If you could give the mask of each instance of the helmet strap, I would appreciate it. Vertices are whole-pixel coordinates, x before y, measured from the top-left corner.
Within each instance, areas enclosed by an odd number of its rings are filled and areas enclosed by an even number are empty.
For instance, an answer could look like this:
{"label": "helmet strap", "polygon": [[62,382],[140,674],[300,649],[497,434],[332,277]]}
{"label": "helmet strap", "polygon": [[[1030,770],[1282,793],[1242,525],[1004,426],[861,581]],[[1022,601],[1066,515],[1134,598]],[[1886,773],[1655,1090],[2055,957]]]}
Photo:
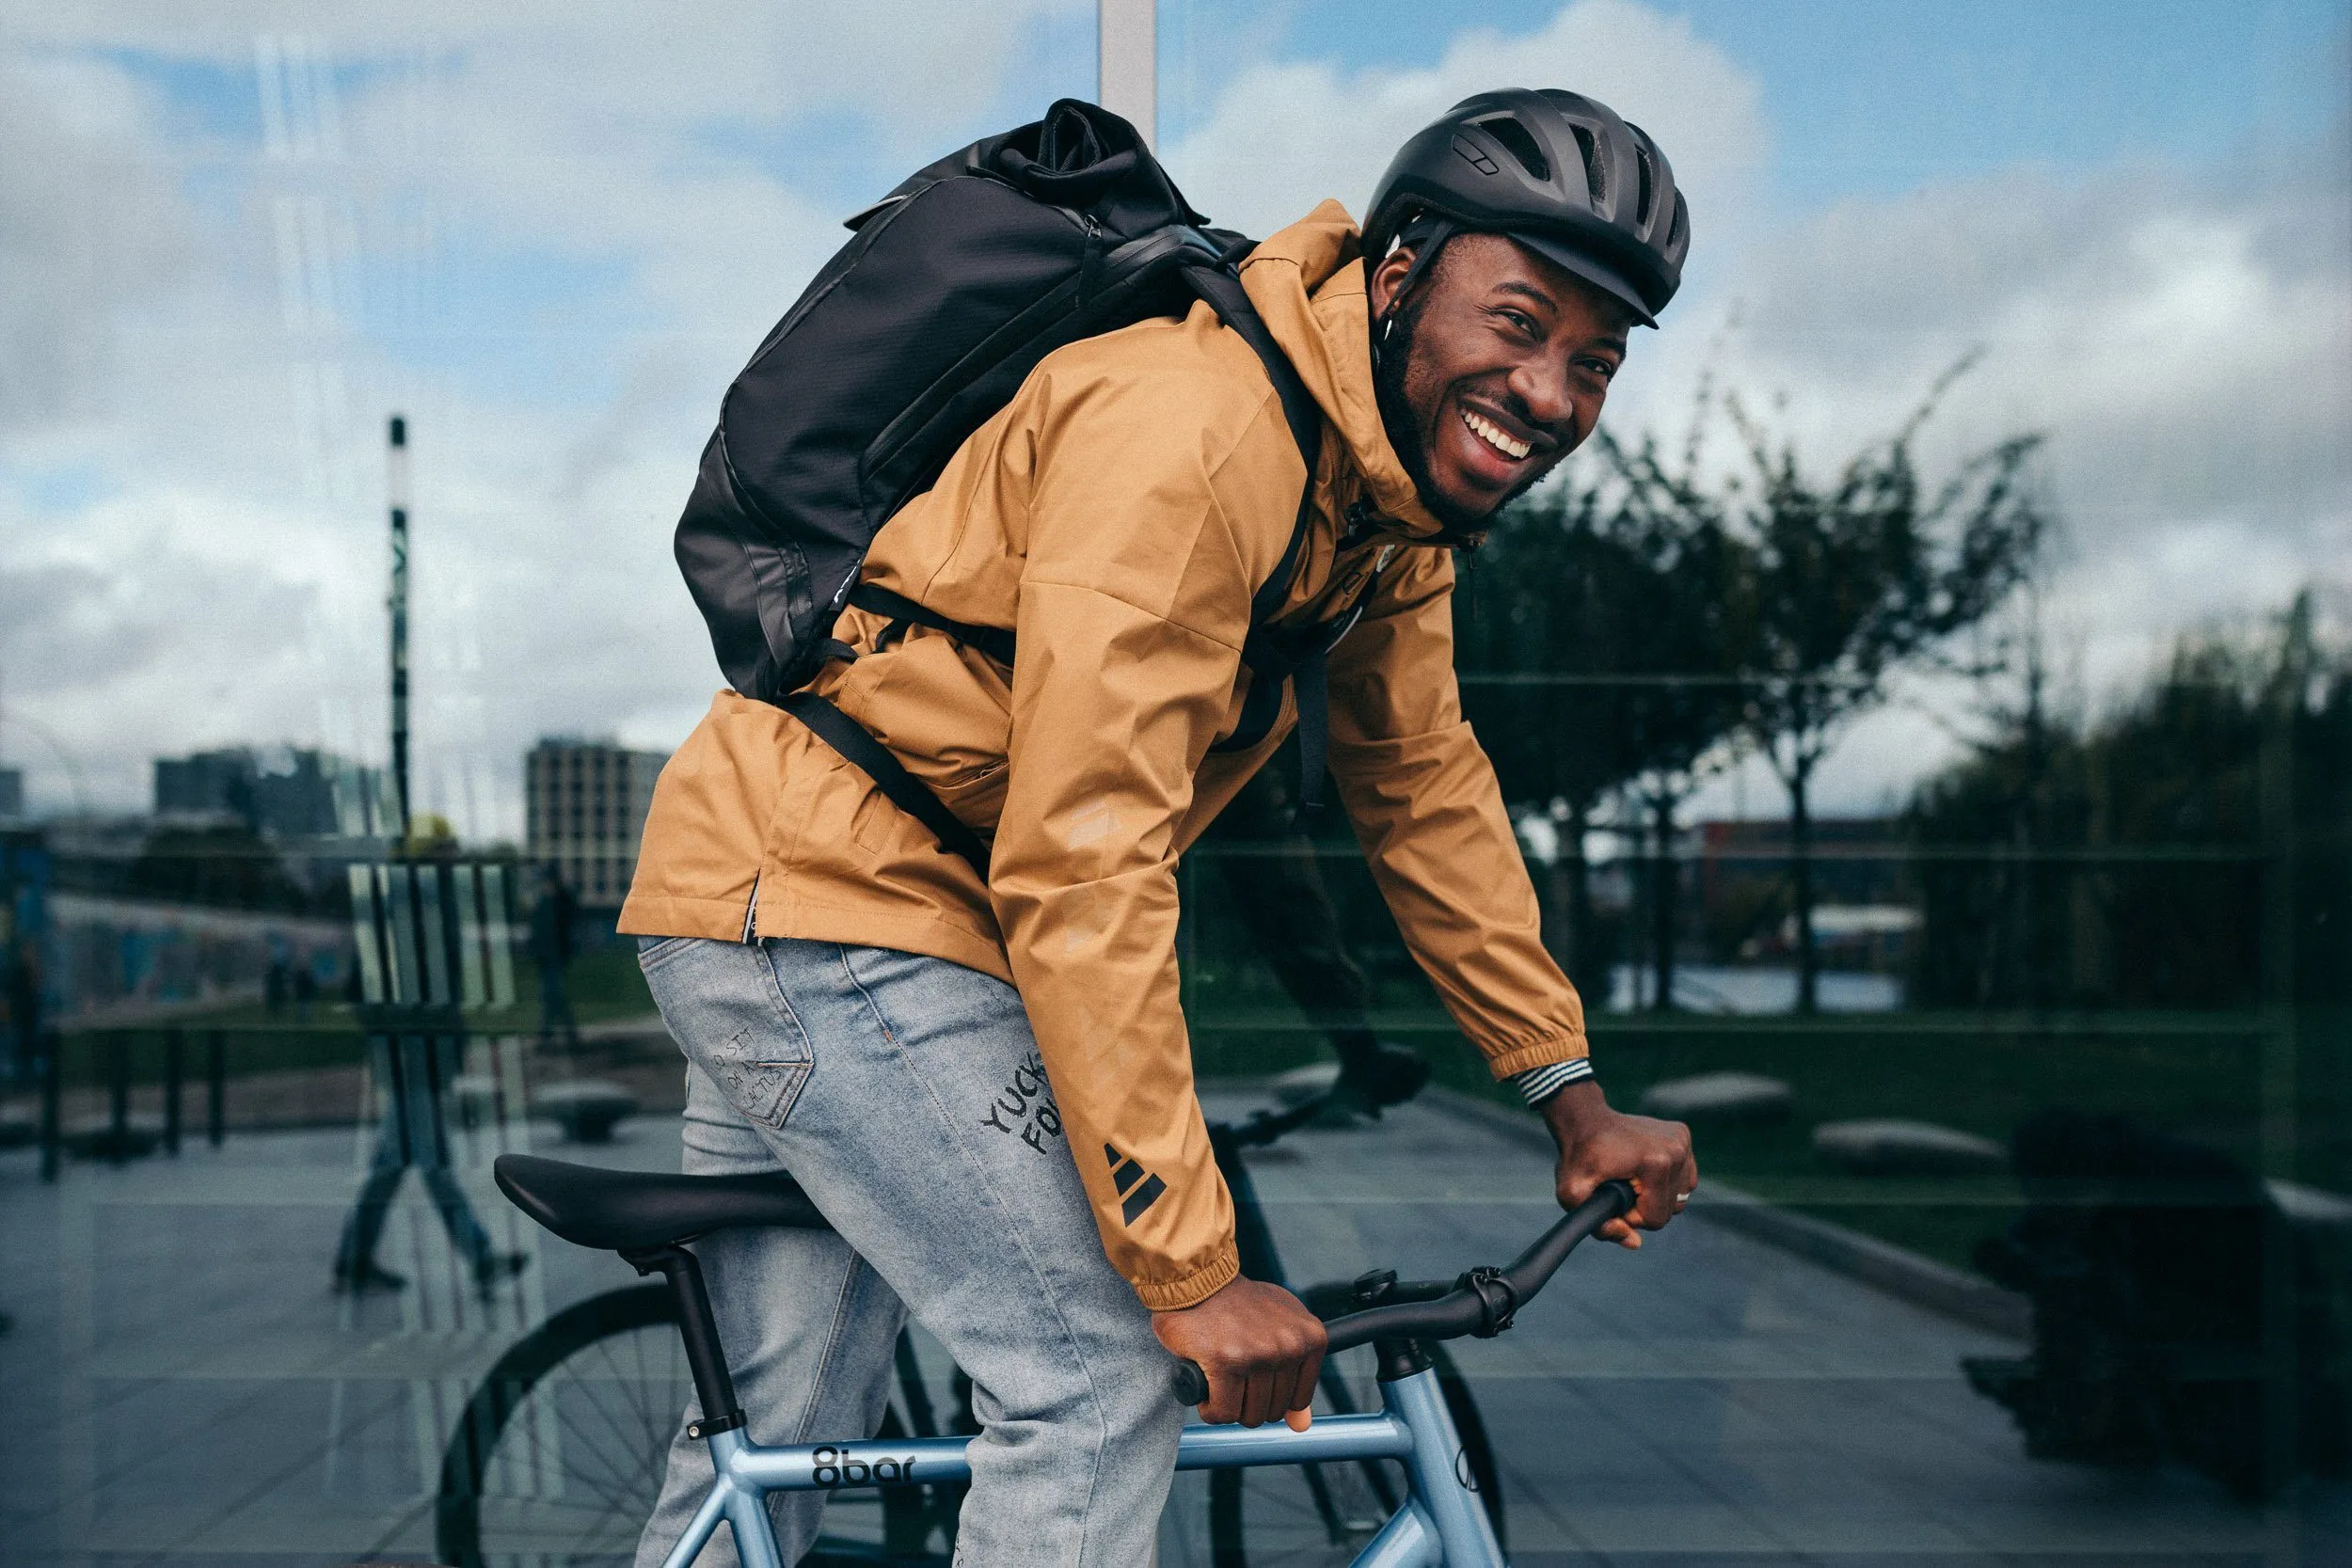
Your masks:
{"label": "helmet strap", "polygon": [[[1415,256],[1386,310],[1371,325],[1375,399],[1391,441],[1425,505],[1429,504],[1425,454],[1419,451],[1419,436],[1408,431],[1401,432],[1391,422],[1391,398],[1399,394],[1387,384],[1391,374],[1402,376],[1402,367],[1387,368],[1386,357],[1390,336],[1415,287],[1434,262],[1441,245],[1460,229],[1449,219],[1436,219],[1415,245]],[[1460,549],[1474,548],[1489,531],[1485,518],[1469,527],[1440,518],[1438,531],[1414,537],[1413,544]]]}
{"label": "helmet strap", "polygon": [[1385,341],[1399,310],[1416,284],[1426,275],[1443,245],[1455,230],[1455,225],[1451,220],[1440,217],[1433,220],[1425,233],[1418,238],[1413,259],[1380,319],[1378,340]]}

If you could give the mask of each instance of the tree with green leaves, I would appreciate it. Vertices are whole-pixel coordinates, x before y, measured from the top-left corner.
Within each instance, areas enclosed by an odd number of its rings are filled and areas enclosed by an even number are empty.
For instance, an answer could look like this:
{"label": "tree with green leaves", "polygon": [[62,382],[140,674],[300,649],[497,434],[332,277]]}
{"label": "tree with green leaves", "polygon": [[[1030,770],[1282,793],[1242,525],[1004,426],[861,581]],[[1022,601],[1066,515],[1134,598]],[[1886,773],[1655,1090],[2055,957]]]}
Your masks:
{"label": "tree with green leaves", "polygon": [[[2299,1001],[2339,1006],[2352,990],[2345,938],[2352,888],[2344,826],[2352,814],[2352,650],[2317,635],[2308,593],[2265,629],[2207,630],[2185,637],[2142,689],[2094,721],[2076,713],[2043,721],[2028,707],[1997,716],[1997,728],[1965,758],[1919,784],[1907,814],[1908,832],[1925,854],[1920,878],[1926,939],[1915,976],[1917,997],[1931,1006],[2245,1008],[2260,1004],[2267,965],[2289,965]],[[2291,927],[2283,937],[2265,929],[2265,877],[2286,871],[2284,840],[2297,845]]]}
{"label": "tree with green leaves", "polygon": [[1768,433],[1734,398],[1726,405],[1742,436],[1748,472],[1723,481],[1723,503],[1749,575],[1740,593],[1748,667],[1745,724],[1788,794],[1801,1012],[1818,1007],[1819,956],[1813,933],[1812,785],[1819,767],[1854,720],[1884,704],[1898,673],[1921,666],[1982,673],[1985,661],[1960,659],[1951,651],[1963,633],[1979,626],[2028,579],[2050,523],[2027,473],[2040,436],[2017,435],[1964,460],[1947,480],[1931,489],[1920,479],[1915,440],[1946,390],[1971,364],[1965,359],[1942,377],[1901,429],[1823,477],[1808,469],[1789,439]]}
{"label": "tree with green leaves", "polygon": [[1735,641],[1724,610],[1739,579],[1738,546],[1715,520],[1685,509],[1661,509],[1637,487],[1608,478],[1603,483],[1552,486],[1506,511],[1474,557],[1456,597],[1456,653],[1468,714],[1512,801],[1557,804],[1563,821],[1571,976],[1587,989],[1605,982],[1605,955],[1596,951],[1584,839],[1598,806],[1610,794],[1631,788],[1659,837],[1650,902],[1659,1006],[1671,1004],[1676,904],[1671,849],[1675,811],[1741,718],[1736,685],[1724,679]]}

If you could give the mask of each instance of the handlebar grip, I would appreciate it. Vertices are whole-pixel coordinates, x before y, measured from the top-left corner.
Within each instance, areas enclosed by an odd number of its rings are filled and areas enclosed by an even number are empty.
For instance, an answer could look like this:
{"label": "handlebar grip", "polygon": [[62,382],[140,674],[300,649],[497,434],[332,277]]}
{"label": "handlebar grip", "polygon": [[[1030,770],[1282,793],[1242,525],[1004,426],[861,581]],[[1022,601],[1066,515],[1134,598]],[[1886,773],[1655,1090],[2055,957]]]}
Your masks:
{"label": "handlebar grip", "polygon": [[1204,1370],[1191,1359],[1179,1359],[1171,1369],[1170,1385],[1171,1393],[1178,1403],[1189,1407],[1196,1407],[1205,1402],[1210,1396],[1210,1385]]}
{"label": "handlebar grip", "polygon": [[1613,1180],[1603,1182],[1596,1192],[1596,1197],[1606,1193],[1615,1200],[1615,1212],[1605,1218],[1613,1219],[1631,1212],[1638,1204],[1638,1195],[1630,1182],[1624,1180]]}

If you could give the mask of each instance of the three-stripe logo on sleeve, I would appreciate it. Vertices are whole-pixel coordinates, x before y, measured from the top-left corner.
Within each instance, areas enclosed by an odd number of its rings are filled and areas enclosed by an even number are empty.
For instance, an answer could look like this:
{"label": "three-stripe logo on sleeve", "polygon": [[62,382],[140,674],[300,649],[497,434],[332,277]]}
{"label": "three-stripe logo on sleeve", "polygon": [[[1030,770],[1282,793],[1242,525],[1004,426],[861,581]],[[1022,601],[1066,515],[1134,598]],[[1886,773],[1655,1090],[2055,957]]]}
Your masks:
{"label": "three-stripe logo on sleeve", "polygon": [[1131,1226],[1168,1190],[1162,1179],[1148,1172],[1136,1161],[1106,1143],[1104,1150],[1114,1185],[1122,1198],[1121,1211],[1123,1224]]}

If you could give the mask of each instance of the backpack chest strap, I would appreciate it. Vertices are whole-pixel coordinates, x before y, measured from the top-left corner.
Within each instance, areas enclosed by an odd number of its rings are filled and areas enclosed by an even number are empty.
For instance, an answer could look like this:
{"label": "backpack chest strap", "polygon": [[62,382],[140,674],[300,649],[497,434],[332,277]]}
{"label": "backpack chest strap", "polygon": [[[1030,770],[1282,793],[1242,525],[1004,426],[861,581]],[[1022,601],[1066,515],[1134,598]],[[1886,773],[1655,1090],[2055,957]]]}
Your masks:
{"label": "backpack chest strap", "polygon": [[[1015,661],[1016,635],[1009,629],[956,622],[896,592],[863,581],[851,589],[847,601],[850,605],[887,617],[900,631],[906,623],[939,631],[978,650],[998,662],[1009,666]],[[892,633],[885,632],[883,641],[892,640]]]}

